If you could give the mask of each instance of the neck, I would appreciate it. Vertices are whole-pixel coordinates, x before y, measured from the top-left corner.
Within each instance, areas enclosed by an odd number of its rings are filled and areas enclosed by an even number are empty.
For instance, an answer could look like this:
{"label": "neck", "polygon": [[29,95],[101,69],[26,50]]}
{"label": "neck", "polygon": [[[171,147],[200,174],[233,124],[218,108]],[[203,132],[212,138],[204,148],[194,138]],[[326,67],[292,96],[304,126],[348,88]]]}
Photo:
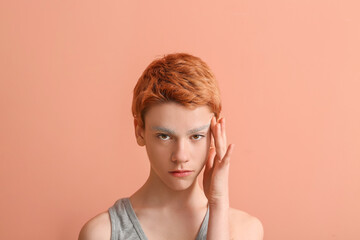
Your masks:
{"label": "neck", "polygon": [[133,206],[140,208],[151,208],[179,210],[199,208],[203,207],[207,205],[207,199],[203,191],[199,185],[197,178],[191,185],[186,188],[178,190],[173,189],[168,186],[162,181],[157,177],[157,175],[150,171],[150,175],[144,185],[136,192],[130,197]]}

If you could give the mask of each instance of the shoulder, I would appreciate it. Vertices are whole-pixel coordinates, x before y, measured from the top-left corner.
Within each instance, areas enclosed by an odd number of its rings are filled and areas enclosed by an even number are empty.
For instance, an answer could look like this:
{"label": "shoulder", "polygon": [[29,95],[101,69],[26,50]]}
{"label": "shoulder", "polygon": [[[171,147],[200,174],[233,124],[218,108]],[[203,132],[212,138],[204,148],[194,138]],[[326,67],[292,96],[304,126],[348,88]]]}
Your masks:
{"label": "shoulder", "polygon": [[238,240],[236,239],[258,240],[263,240],[263,226],[260,220],[257,218],[248,214],[248,213],[232,208],[230,208],[229,213],[230,232],[232,237],[231,239]]}
{"label": "shoulder", "polygon": [[108,212],[103,212],[94,217],[87,222],[85,223],[80,232],[78,240],[110,240],[111,234],[111,224],[110,217]]}

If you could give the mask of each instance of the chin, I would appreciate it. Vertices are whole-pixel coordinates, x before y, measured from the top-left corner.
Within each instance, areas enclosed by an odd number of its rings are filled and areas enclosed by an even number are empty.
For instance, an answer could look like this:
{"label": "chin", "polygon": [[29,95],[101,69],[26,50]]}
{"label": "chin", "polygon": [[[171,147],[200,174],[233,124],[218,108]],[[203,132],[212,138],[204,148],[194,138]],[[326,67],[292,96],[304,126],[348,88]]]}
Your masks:
{"label": "chin", "polygon": [[181,180],[183,181],[172,182],[168,182],[167,186],[171,189],[175,191],[183,191],[188,189],[192,187],[195,181],[196,180],[190,181],[191,180],[185,181]]}

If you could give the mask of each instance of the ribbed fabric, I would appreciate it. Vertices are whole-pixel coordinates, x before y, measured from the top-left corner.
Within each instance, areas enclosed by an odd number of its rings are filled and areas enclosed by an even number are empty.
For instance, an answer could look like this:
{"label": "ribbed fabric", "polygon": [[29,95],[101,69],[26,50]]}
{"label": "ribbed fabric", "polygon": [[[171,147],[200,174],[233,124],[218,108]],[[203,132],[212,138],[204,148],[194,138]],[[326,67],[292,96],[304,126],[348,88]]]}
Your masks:
{"label": "ribbed fabric", "polygon": [[[148,240],[140,224],[133,208],[129,199],[130,198],[123,198],[118,200],[117,200],[113,206],[109,208],[108,212],[109,212],[111,223],[111,240]],[[197,237],[196,240],[206,240],[207,231],[209,216],[209,207],[204,218]]]}

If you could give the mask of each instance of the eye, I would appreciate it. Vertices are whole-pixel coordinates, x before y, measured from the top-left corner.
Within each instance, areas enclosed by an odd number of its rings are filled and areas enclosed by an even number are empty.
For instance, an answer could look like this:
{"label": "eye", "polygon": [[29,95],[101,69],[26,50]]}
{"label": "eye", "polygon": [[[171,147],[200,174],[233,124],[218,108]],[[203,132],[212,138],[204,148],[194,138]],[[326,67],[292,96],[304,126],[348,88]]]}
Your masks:
{"label": "eye", "polygon": [[157,134],[157,137],[161,139],[162,140],[166,140],[170,139],[170,136],[166,134]]}
{"label": "eye", "polygon": [[204,136],[205,135],[196,134],[192,136],[192,139],[195,140],[199,140],[203,138]]}

